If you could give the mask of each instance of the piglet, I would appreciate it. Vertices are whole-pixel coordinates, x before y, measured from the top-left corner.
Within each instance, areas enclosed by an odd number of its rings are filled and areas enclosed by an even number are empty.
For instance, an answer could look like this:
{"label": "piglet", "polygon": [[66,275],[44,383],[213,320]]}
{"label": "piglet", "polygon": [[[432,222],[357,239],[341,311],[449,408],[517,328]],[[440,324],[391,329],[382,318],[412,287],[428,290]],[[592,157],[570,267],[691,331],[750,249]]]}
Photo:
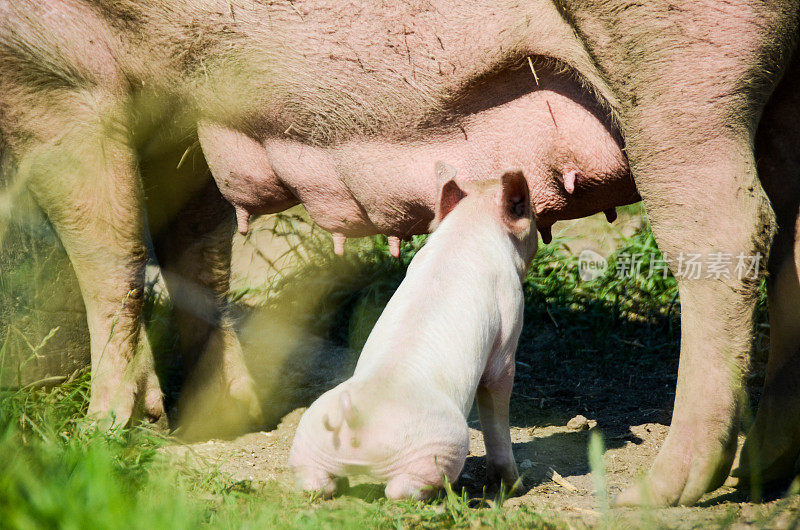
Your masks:
{"label": "piglet", "polygon": [[337,491],[336,477],[365,474],[388,483],[385,492],[388,498],[425,499],[446,480],[455,481],[462,470],[470,446],[466,418],[476,397],[485,440],[489,482],[512,484],[518,479],[510,438],[508,412],[515,368],[515,353],[523,319],[523,297],[521,281],[537,247],[527,182],[520,171],[512,171],[495,180],[459,183],[451,179],[442,185],[437,209],[437,228],[411,262],[405,278],[389,302],[367,340],[352,377],[319,397],[302,416],[288,459],[302,489],[329,496]]}

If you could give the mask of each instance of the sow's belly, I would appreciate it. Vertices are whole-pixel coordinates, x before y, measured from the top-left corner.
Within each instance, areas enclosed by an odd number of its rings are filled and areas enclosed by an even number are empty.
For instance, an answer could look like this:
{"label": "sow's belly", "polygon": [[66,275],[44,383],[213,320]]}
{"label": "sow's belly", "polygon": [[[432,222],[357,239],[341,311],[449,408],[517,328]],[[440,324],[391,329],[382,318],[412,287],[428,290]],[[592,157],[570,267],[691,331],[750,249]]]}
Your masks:
{"label": "sow's belly", "polygon": [[[279,211],[300,201],[317,224],[334,233],[354,237],[380,233],[402,237],[428,231],[434,215],[440,179],[454,177],[470,180],[496,178],[509,169],[521,168],[527,179],[540,228],[549,227],[554,221],[587,215],[638,199],[620,142],[603,117],[566,90],[541,88],[503,100],[502,93],[490,95],[491,104],[475,94],[473,110],[468,101],[451,122],[424,130],[411,130],[405,140],[376,137],[354,138],[334,146],[313,146],[291,139],[291,131],[281,137],[267,137],[258,144],[252,139],[232,143],[223,132],[199,132],[211,168],[224,195],[238,208],[240,221],[250,215]],[[224,150],[214,147],[225,143]],[[229,156],[215,152],[226,151]]]}

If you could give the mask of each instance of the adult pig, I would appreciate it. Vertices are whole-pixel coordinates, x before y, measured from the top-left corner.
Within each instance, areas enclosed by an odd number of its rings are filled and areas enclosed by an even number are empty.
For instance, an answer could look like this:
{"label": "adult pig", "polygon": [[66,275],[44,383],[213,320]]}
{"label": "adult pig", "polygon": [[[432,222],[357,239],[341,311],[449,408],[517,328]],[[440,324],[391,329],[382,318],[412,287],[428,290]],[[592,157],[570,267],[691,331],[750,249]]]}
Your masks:
{"label": "adult pig", "polygon": [[[26,184],[51,219],[73,263],[86,305],[91,341],[93,375],[90,414],[124,424],[137,408],[153,419],[164,415],[148,342],[140,337],[145,244],[143,206],[176,313],[186,367],[197,387],[217,387],[237,413],[203,410],[205,401],[183,392],[183,410],[199,409],[199,417],[242,417],[241,426],[258,422],[259,406],[226,311],[232,209],[223,197],[235,206],[241,230],[246,230],[249,215],[280,211],[301,201],[317,223],[343,237],[382,233],[397,237],[428,231],[434,218],[437,189],[435,169],[473,180],[512,167],[523,168],[546,236],[554,219],[585,215],[637,198],[619,136],[603,103],[588,94],[566,65],[532,53],[525,12],[511,6],[465,5],[471,19],[444,16],[454,8],[399,3],[385,12],[367,3],[357,6],[212,2],[121,2],[58,0],[50,3],[0,1],[0,128],[10,190]],[[472,37],[470,19],[493,27]],[[210,183],[198,142],[217,184]],[[570,32],[562,22],[554,31],[565,38]],[[551,35],[546,40],[579,49]]]}
{"label": "adult pig", "polygon": [[466,419],[476,396],[487,448],[488,475],[491,481],[502,479],[509,488],[519,478],[512,451],[508,420],[508,410],[514,374],[516,349],[523,318],[522,280],[537,246],[526,180],[521,172],[511,170],[500,179],[463,184],[450,180],[442,185],[437,229],[410,263],[407,275],[389,302],[367,340],[352,377],[321,396],[302,416],[288,460],[304,489],[333,495],[337,477],[362,472],[387,481],[387,498],[425,498],[446,479],[453,483],[460,473],[469,450],[469,432]]}
{"label": "adult pig", "polygon": [[[640,192],[660,247],[669,257],[681,253],[766,255],[777,228],[771,204],[758,179],[753,146],[760,117],[791,58],[797,38],[798,4],[796,0],[602,1],[569,0],[341,3],[306,0],[270,3],[235,0],[192,1],[2,0],[0,4],[0,136],[8,174],[29,187],[54,223],[76,270],[87,307],[94,370],[90,413],[128,420],[138,397],[152,417],[162,413],[158,380],[134,354],[140,344],[143,253],[143,205],[145,201],[177,309],[187,359],[197,358],[246,416],[257,416],[250,380],[243,372],[239,347],[224,314],[231,212],[222,195],[235,206],[243,230],[250,214],[276,211],[302,201],[319,224],[344,236],[381,232],[394,236],[427,231],[433,218],[437,186],[430,170],[439,159],[466,176],[492,175],[510,166],[524,170],[543,235],[554,220],[595,213],[635,199]],[[650,501],[659,504],[691,503],[723,481],[731,465],[742,398],[742,377],[750,351],[758,280],[734,275],[720,278],[680,278],[682,344],[675,408],[670,432],[644,483]],[[787,475],[799,445],[787,434],[770,449],[779,475]],[[799,341],[786,323],[779,358],[796,364]],[[205,186],[205,168],[191,147],[196,132],[218,187]],[[777,189],[795,173],[787,155],[776,162]],[[775,413],[756,423],[760,433],[781,432]],[[786,395],[781,377],[769,379],[766,395]],[[792,247],[796,210],[781,221]],[[641,503],[640,489],[622,493],[620,502]],[[796,275],[788,264],[785,281],[796,290]],[[783,422],[800,423],[799,412]]]}

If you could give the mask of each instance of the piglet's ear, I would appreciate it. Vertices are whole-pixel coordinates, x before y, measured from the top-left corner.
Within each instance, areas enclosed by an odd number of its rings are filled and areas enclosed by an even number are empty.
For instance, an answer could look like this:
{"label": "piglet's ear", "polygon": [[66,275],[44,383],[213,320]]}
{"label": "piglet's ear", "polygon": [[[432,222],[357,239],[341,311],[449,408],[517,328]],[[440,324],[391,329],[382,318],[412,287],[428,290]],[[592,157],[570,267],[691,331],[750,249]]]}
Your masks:
{"label": "piglet's ear", "polygon": [[441,222],[456,206],[466,195],[466,192],[458,185],[454,179],[451,179],[444,183],[441,189],[436,214],[436,221]]}
{"label": "piglet's ear", "polygon": [[501,215],[503,220],[510,232],[519,235],[531,228],[532,215],[529,190],[527,182],[521,170],[513,170],[505,173],[501,178],[501,194],[500,201]]}

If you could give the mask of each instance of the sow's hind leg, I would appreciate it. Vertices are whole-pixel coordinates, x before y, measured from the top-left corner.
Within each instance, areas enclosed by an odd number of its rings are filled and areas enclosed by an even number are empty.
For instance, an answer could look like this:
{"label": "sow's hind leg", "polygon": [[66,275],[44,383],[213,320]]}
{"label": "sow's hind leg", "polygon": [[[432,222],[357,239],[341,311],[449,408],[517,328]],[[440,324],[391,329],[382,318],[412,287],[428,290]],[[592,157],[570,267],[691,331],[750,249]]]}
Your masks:
{"label": "sow's hind leg", "polygon": [[[259,425],[262,421],[260,403],[254,389],[254,383],[245,364],[241,346],[227,312],[227,296],[229,287],[231,252],[234,223],[233,209],[223,198],[214,183],[207,176],[200,186],[181,186],[180,190],[195,188],[190,198],[175,198],[175,202],[185,204],[166,222],[160,223],[159,235],[155,240],[156,252],[173,306],[179,334],[185,373],[185,379],[179,402],[179,423],[183,436],[189,439],[240,434]],[[171,197],[168,191],[160,198]]]}
{"label": "sow's hind leg", "polygon": [[145,258],[146,254],[143,237],[142,195],[135,158],[128,145],[125,130],[126,117],[115,96],[98,89],[61,95],[61,105],[48,108],[46,124],[36,131],[36,143],[28,143],[18,154],[18,178],[23,179],[55,227],[75,270],[85,304],[91,343],[91,393],[88,413],[106,427],[126,424],[133,414],[137,396],[147,389],[148,415],[155,419],[163,414],[160,391],[152,369],[147,341],[140,341]]}
{"label": "sow's hind leg", "polygon": [[797,238],[797,231],[800,227],[800,218],[782,228],[788,233],[777,236],[775,253],[770,260],[770,276],[768,284],[768,300],[770,331],[770,349],[764,387],[754,423],[741,450],[738,464],[732,472],[728,485],[742,485],[751,483],[755,486],[791,478],[797,473],[796,464],[800,455],[800,242]]}
{"label": "sow's hind leg", "polygon": [[741,451],[739,463],[734,470],[729,484],[764,483],[791,478],[796,472],[795,464],[800,454],[800,239],[797,234],[800,229],[800,140],[800,58],[796,58],[765,109],[756,140],[760,176],[776,213],[779,228],[770,258],[768,284],[768,302],[770,329],[770,347],[765,384],[754,424]]}

